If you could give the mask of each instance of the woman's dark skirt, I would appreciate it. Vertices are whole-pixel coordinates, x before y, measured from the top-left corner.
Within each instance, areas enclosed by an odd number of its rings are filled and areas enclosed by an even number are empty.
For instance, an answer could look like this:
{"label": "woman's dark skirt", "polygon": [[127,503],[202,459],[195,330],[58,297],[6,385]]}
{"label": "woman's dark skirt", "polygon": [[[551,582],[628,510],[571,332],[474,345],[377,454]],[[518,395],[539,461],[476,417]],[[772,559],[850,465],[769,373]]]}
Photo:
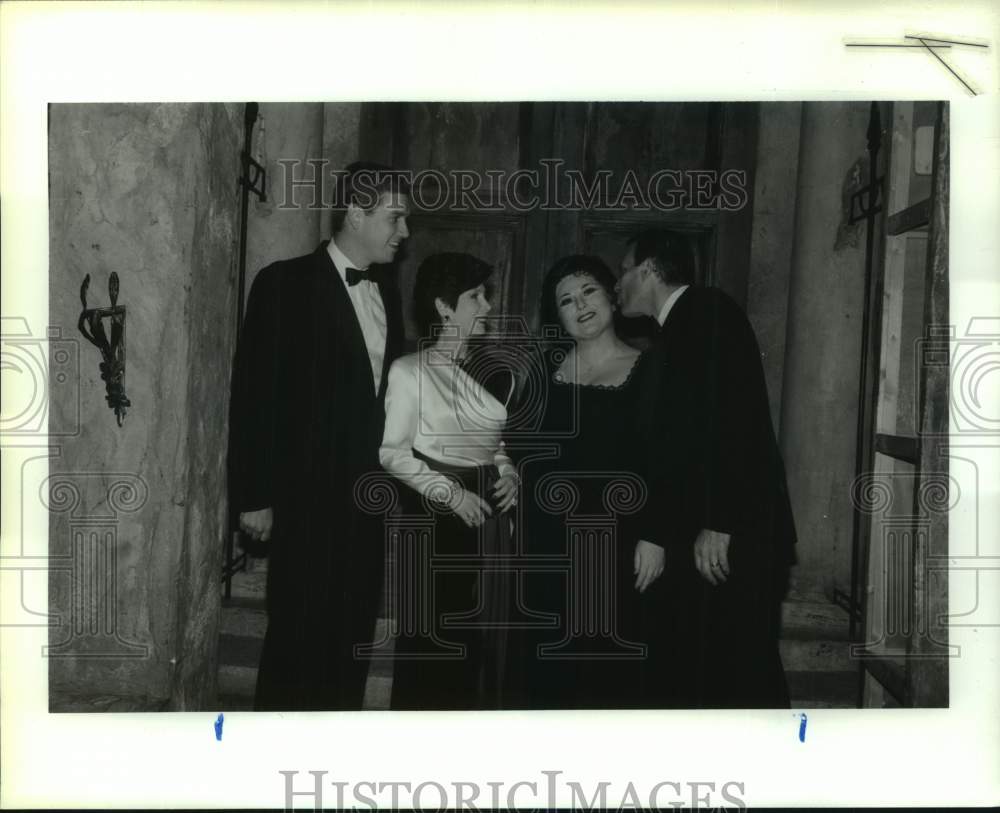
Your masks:
{"label": "woman's dark skirt", "polygon": [[396,629],[391,708],[401,710],[500,709],[506,656],[510,595],[509,574],[503,558],[511,554],[510,514],[500,514],[489,496],[499,475],[495,466],[461,467],[449,466],[416,453],[433,471],[442,472],[491,504],[494,514],[479,527],[470,528],[452,512],[432,505],[413,489],[402,486],[400,532],[397,537],[395,577],[389,589]]}

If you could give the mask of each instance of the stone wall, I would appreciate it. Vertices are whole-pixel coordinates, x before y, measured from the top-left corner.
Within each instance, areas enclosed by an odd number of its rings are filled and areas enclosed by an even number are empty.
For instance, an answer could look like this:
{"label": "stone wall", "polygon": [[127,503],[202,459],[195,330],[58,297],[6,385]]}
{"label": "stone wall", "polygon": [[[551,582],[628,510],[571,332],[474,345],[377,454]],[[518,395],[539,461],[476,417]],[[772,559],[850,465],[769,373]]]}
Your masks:
{"label": "stone wall", "polygon": [[847,226],[845,190],[864,174],[858,172],[866,156],[869,103],[823,103],[803,104],[800,159],[781,414],[781,442],[799,539],[798,582],[830,594],[837,588],[849,592],[853,517],[850,489],[854,474],[864,289],[864,223]]}
{"label": "stone wall", "polygon": [[[60,619],[51,632],[50,688],[53,709],[197,709],[213,703],[218,642],[219,578],[226,527],[225,465],[229,385],[235,330],[240,199],[239,154],[243,146],[243,104],[116,104],[112,105],[53,105],[50,110],[50,324],[80,344],[80,400],[51,398],[50,434],[61,437],[44,488],[50,511],[50,556],[60,557],[50,574],[50,608]],[[267,168],[267,201],[249,198],[246,291],[258,270],[273,261],[310,252],[329,231],[329,213],[307,205],[287,208],[282,160],[330,159],[330,170],[356,159],[360,104],[262,104],[251,151]],[[90,273],[89,307],[108,306],[108,277],[113,270],[120,276],[120,304],[127,308],[126,392],[132,404],[121,428],[106,403],[98,350],[78,336],[80,283]],[[66,365],[51,358],[53,371]]]}
{"label": "stone wall", "polygon": [[760,345],[774,423],[784,456],[798,535],[798,566],[792,574],[797,592],[831,595],[836,588],[849,593],[853,520],[850,485],[854,477],[857,410],[864,288],[864,224],[846,224],[846,195],[866,173],[868,103],[818,103],[770,103],[761,105],[747,311]]}
{"label": "stone wall", "polygon": [[761,353],[775,432],[780,430],[788,309],[788,290],[791,278],[794,238],[802,103],[771,103],[760,105],[757,162],[753,195],[753,232],[747,290],[747,314],[756,334]]}
{"label": "stone wall", "polygon": [[315,249],[319,241],[320,218],[328,212],[309,207],[313,202],[310,188],[289,189],[289,182],[307,180],[314,169],[307,162],[323,158],[323,104],[264,103],[259,106],[259,117],[254,134],[254,157],[267,167],[267,201],[261,201],[251,194],[248,227],[246,292],[259,269],[275,261],[299,256]]}
{"label": "stone wall", "polygon": [[[104,696],[133,697],[132,707],[197,708],[210,701],[214,688],[219,605],[218,578],[225,506],[224,462],[229,365],[233,350],[239,159],[242,136],[242,105],[115,104],[111,105],[53,105],[50,109],[50,321],[66,337],[77,337],[80,281],[90,273],[89,306],[108,306],[107,278],[115,270],[122,281],[119,303],[127,308],[126,392],[132,403],[122,428],[105,402],[97,348],[80,340],[80,431],[64,440],[50,464],[50,554],[68,557],[69,568],[52,568],[49,603],[61,622],[51,630],[50,688],[54,708]],[[55,435],[76,424],[75,403],[52,400],[49,431]]]}
{"label": "stone wall", "polygon": [[[360,144],[361,121],[361,103],[325,103],[323,107],[323,156],[327,158],[331,169],[338,170],[357,160],[378,160],[364,152],[364,145]],[[328,211],[323,213],[319,225],[321,239],[329,239],[332,231],[332,214]]]}
{"label": "stone wall", "polygon": [[[316,209],[313,205],[333,198],[331,173],[365,156],[359,152],[361,103],[265,103],[260,106],[254,141],[255,158],[267,167],[267,201],[260,201],[251,195],[248,231],[246,289],[247,295],[257,272],[272,262],[309,253],[331,236],[331,213],[329,208]],[[308,163],[326,160],[321,167]]]}

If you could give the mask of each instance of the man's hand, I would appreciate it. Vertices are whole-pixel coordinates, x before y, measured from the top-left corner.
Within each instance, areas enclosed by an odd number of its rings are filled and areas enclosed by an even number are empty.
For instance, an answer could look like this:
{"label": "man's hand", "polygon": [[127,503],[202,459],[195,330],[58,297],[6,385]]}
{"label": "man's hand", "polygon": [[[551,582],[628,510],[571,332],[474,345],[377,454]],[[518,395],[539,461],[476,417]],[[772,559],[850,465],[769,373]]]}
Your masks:
{"label": "man's hand", "polygon": [[634,572],[637,576],[634,587],[642,594],[664,571],[665,554],[664,549],[660,546],[645,540],[639,540],[636,545],[634,555]]}
{"label": "man's hand", "polygon": [[269,541],[271,534],[273,522],[273,511],[271,507],[263,509],[241,513],[239,519],[241,530],[254,540],[265,542]]}
{"label": "man's hand", "polygon": [[730,534],[702,528],[694,544],[694,556],[695,566],[699,573],[712,585],[716,586],[726,581],[730,571],[728,559],[728,548],[730,540]]}

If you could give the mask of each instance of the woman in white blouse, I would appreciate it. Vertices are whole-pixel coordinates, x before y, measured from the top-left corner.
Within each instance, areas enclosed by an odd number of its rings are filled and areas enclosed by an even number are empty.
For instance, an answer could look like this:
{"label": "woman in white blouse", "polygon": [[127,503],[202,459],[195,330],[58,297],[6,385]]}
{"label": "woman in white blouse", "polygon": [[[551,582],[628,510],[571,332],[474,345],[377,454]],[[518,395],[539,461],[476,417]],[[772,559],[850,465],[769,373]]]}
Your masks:
{"label": "woman in white blouse", "polygon": [[505,512],[517,503],[517,471],[503,449],[502,437],[514,384],[513,375],[469,358],[470,340],[485,333],[490,306],[485,286],[493,268],[469,254],[446,253],[429,256],[418,269],[414,293],[414,310],[423,338],[418,352],[397,359],[390,367],[386,398],[386,424],[379,457],[382,467],[406,486],[400,490],[403,518],[397,558],[397,626],[391,707],[397,709],[470,709],[499,707],[506,638],[503,630],[509,603],[508,579],[498,558],[509,553],[510,523]]}

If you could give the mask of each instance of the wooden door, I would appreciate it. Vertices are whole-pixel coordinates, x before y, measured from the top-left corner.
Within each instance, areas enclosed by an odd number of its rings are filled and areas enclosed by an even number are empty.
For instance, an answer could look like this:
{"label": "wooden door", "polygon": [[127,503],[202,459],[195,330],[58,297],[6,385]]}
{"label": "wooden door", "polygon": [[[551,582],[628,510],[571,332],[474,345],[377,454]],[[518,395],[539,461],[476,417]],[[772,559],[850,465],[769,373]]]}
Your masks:
{"label": "wooden door", "polygon": [[[363,157],[419,173],[421,203],[434,203],[444,175],[447,201],[433,211],[417,211],[399,269],[404,308],[408,310],[416,270],[423,258],[437,251],[468,251],[496,267],[494,312],[522,316],[529,330],[538,330],[541,285],[545,272],[559,257],[572,253],[596,253],[617,270],[629,235],[643,227],[662,226],[690,232],[697,248],[699,282],[719,285],[743,305],[746,299],[752,220],[752,195],[757,139],[757,104],[706,103],[510,103],[411,102],[365,104],[362,115]],[[651,202],[646,208],[619,194],[630,172],[641,189],[662,169],[690,174],[709,191],[708,201],[720,199],[718,173],[725,170],[747,192],[740,206],[722,212],[715,203],[667,211]],[[610,196],[622,198],[618,206],[572,205],[566,179],[568,171],[577,171],[584,184],[591,184],[600,172],[610,173]],[[475,176],[477,198],[488,206],[462,206],[455,172]],[[556,176],[554,198],[549,185],[533,207],[516,204],[531,198],[533,171],[542,187],[549,172]],[[407,338],[411,348],[417,337],[414,322],[407,314]],[[717,173],[715,182],[705,173]]]}
{"label": "wooden door", "polygon": [[[694,199],[696,192],[689,186],[684,207],[670,210],[654,205],[644,207],[569,208],[552,213],[543,255],[547,265],[571,249],[599,255],[616,271],[624,253],[626,240],[639,229],[654,227],[675,229],[689,234],[696,249],[698,283],[719,286],[744,306],[746,302],[752,225],[752,194],[756,161],[758,110],[757,104],[685,103],[594,103],[539,106],[540,142],[550,141],[553,151],[591,182],[599,171],[610,171],[613,191],[633,173],[640,189],[647,189],[664,170],[683,173],[684,185],[716,183],[722,172],[741,173],[746,194],[738,208],[728,211],[719,210],[717,192],[707,205]],[[541,273],[531,276],[540,283]]]}

